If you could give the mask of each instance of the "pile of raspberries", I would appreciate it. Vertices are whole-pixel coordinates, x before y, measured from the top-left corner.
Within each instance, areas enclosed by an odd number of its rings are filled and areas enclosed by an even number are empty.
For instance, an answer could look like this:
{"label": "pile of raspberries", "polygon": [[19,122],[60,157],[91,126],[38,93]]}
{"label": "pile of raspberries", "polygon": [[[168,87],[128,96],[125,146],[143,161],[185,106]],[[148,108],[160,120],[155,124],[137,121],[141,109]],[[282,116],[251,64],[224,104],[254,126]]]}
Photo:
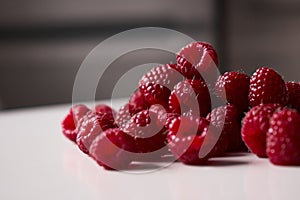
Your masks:
{"label": "pile of raspberries", "polygon": [[223,156],[228,152],[243,152],[249,150],[261,158],[268,158],[274,165],[300,165],[300,102],[300,84],[296,82],[285,82],[279,73],[268,67],[260,67],[250,76],[244,73],[236,71],[226,72],[220,76],[216,75],[218,63],[217,53],[210,44],[203,42],[194,42],[182,48],[176,56],[177,63],[157,66],[148,72],[140,79],[138,90],[133,93],[127,103],[117,112],[107,105],[100,104],[91,109],[81,104],[73,106],[62,122],[62,132],[69,139],[78,145],[80,150],[95,160],[98,164],[106,169],[127,169],[133,161],[143,161],[143,155],[158,151],[163,148],[168,149],[163,153],[155,154],[157,161],[165,156],[171,155],[180,162],[191,165],[205,165],[210,158]]}

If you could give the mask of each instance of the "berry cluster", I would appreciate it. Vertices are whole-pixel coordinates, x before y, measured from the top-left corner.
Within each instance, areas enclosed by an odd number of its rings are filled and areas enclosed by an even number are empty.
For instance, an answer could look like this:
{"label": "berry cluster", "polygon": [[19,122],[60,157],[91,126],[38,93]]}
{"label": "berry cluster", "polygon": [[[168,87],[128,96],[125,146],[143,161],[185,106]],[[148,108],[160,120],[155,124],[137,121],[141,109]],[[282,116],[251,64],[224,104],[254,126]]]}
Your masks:
{"label": "berry cluster", "polygon": [[167,151],[155,155],[158,160],[166,154],[171,154],[178,160],[186,164],[195,165],[206,164],[209,158],[222,156],[227,152],[238,152],[250,150],[259,157],[268,157],[272,163],[280,165],[300,165],[300,159],[300,98],[300,84],[293,82],[285,83],[281,76],[271,68],[265,67],[258,68],[252,76],[239,72],[227,72],[218,77],[218,59],[216,51],[210,44],[203,42],[193,42],[178,52],[176,64],[168,64],[155,67],[147,73],[140,79],[138,90],[133,93],[128,102],[116,112],[107,105],[98,105],[92,110],[83,105],[74,105],[62,122],[63,134],[78,145],[79,149],[95,160],[98,164],[106,169],[127,169],[131,162],[143,160],[143,155],[155,152],[166,147]]}

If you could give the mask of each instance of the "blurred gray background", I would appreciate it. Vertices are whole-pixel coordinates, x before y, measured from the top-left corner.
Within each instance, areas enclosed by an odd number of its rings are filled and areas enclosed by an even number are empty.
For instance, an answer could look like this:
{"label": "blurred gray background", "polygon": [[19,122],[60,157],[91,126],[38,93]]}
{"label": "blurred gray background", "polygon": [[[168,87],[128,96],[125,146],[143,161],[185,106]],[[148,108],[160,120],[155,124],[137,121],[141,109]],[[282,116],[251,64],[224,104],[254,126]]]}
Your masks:
{"label": "blurred gray background", "polygon": [[[176,0],[164,1],[154,0],[150,1],[132,0],[73,0],[0,0],[0,109],[5,109],[71,102],[72,89],[75,76],[78,69],[85,56],[99,43],[105,39],[124,30],[147,26],[152,26],[170,28],[184,33],[197,40],[207,41],[213,44],[219,55],[221,71],[232,70],[242,70],[247,73],[252,73],[258,66],[265,65],[273,67],[284,75],[285,80],[298,80],[300,43],[300,1],[294,0],[247,0],[243,1],[233,0],[190,0],[184,1]],[[149,54],[129,56],[121,62],[116,62],[113,68],[107,72],[106,76],[99,84],[110,86],[117,81],[115,77],[121,76],[121,68],[137,62],[149,61],[146,57],[156,57],[158,62],[170,61],[170,55],[148,52]],[[104,99],[110,97],[110,91],[101,89],[97,93],[97,99]]]}

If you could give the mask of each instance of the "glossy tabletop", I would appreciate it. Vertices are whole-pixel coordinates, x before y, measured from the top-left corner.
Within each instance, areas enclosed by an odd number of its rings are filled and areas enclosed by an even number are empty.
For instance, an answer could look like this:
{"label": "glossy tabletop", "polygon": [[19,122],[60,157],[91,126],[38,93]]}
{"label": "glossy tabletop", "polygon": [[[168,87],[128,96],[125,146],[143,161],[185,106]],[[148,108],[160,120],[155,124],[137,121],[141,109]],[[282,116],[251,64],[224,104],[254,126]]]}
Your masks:
{"label": "glossy tabletop", "polygon": [[[51,106],[0,112],[0,126],[1,130],[0,149],[0,200],[16,199],[45,200],[57,200],[68,199],[77,200],[102,199],[106,200],[113,199],[151,200],[155,199],[188,200],[192,199],[239,200],[243,199],[250,200],[265,199],[280,200],[284,199],[291,200],[300,198],[300,167],[280,167],[272,165],[267,159],[260,159],[250,154],[232,154],[225,157],[212,159],[208,166],[189,166],[176,162],[164,168],[154,170],[159,163],[149,163],[140,167],[136,167],[132,172],[125,172],[107,171],[100,167],[92,160],[80,152],[78,148],[61,134],[60,122],[69,109],[70,105],[61,105],[57,106]],[[113,107],[118,108],[124,101],[114,101]]]}

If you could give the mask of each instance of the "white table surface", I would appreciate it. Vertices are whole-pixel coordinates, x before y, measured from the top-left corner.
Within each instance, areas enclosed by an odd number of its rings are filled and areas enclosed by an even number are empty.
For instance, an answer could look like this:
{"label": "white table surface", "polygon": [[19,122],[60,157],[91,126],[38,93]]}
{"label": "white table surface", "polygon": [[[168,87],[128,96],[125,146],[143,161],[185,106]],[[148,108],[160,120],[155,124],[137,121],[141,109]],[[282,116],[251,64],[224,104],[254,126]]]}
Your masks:
{"label": "white table surface", "polygon": [[[92,160],[78,150],[78,148],[61,134],[60,122],[69,109],[70,105],[60,105],[0,112],[0,126],[1,130],[0,149],[0,200],[21,199],[40,200],[83,199],[87,200],[92,199],[120,199],[145,200],[161,199],[184,200],[194,199],[239,200],[243,199],[250,200],[264,199],[284,200],[300,199],[300,167],[280,167],[270,164],[267,159],[259,159],[250,154],[239,154],[222,158],[214,159],[211,166],[189,166],[179,163],[175,163],[168,167],[151,173],[146,173],[142,170],[137,170],[140,174],[135,174],[111,171],[107,171],[100,167]],[[116,101],[113,106],[118,108],[123,101]]]}

